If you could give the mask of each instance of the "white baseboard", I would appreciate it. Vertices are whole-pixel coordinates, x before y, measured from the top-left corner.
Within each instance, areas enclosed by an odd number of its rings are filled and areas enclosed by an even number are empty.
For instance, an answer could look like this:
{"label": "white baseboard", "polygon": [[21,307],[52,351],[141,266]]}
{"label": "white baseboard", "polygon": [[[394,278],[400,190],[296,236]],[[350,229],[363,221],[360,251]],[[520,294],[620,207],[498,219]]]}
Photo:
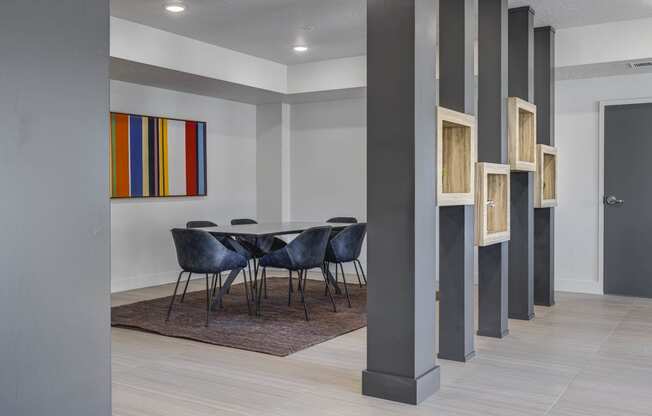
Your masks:
{"label": "white baseboard", "polygon": [[580,293],[602,295],[604,294],[602,285],[598,282],[593,280],[585,280],[563,279],[557,279],[555,282],[555,290],[563,292],[567,292]]}
{"label": "white baseboard", "polygon": [[121,292],[131,290],[162,285],[176,282],[179,271],[170,271],[161,273],[146,275],[133,276],[121,278],[120,279],[112,278],[111,283],[111,293]]}

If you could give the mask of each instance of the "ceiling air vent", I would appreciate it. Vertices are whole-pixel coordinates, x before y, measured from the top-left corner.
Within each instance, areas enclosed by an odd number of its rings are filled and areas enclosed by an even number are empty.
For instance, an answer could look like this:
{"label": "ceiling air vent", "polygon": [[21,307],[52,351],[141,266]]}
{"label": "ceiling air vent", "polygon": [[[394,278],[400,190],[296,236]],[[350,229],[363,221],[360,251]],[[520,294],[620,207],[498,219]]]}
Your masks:
{"label": "ceiling air vent", "polygon": [[633,62],[629,63],[629,67],[633,69],[640,69],[645,68],[652,67],[652,61],[640,61],[638,62]]}

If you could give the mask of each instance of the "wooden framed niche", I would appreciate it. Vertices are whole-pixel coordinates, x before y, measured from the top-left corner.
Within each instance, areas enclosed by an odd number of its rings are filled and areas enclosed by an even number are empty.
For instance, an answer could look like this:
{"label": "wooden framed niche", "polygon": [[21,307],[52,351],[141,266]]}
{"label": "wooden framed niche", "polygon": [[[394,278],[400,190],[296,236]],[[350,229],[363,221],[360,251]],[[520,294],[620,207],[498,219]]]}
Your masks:
{"label": "wooden framed niche", "polygon": [[516,97],[508,97],[508,153],[509,163],[513,171],[536,171],[536,160],[537,124],[536,105]]}
{"label": "wooden framed niche", "polygon": [[437,165],[438,169],[437,176],[438,183],[437,190],[437,205],[442,206],[452,206],[473,205],[475,201],[475,179],[474,170],[477,159],[477,137],[476,120],[474,116],[444,108],[437,107]]}
{"label": "wooden framed niche", "polygon": [[557,206],[558,178],[557,169],[558,171],[558,151],[555,147],[539,144],[537,147],[537,168],[535,176],[535,199],[534,204],[535,208],[547,208]]}
{"label": "wooden framed niche", "polygon": [[476,244],[481,247],[488,246],[502,242],[509,241],[511,229],[510,216],[510,175],[511,169],[509,165],[486,163],[478,163],[476,171],[477,188],[476,193]]}

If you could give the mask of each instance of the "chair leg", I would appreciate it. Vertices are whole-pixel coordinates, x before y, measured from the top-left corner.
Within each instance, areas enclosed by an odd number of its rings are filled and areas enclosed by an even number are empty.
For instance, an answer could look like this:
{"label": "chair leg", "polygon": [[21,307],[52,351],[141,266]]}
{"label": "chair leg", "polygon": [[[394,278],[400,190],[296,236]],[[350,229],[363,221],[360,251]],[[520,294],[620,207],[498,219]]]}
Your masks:
{"label": "chair leg", "polygon": [[185,298],[186,293],[189,285],[189,281],[191,280],[192,273],[189,272],[188,278],[186,282],[184,290],[181,298],[180,303],[183,303]]}
{"label": "chair leg", "polygon": [[302,276],[303,284],[300,288],[301,298],[301,300],[303,304],[305,317],[306,321],[309,321],[309,315],[306,301],[305,300],[305,288],[306,282],[305,277],[306,271],[304,270],[299,272]]}
{"label": "chair leg", "polygon": [[[216,278],[216,279],[213,292],[213,299],[215,296],[217,291],[218,281],[218,280],[219,278],[219,287],[220,291],[222,287],[221,274],[222,273],[220,273],[218,278]],[[219,307],[221,309],[223,309],[223,298],[220,298]]]}
{"label": "chair leg", "polygon": [[[329,290],[328,285],[328,281],[325,277],[325,283],[324,296],[327,296],[328,290]],[[327,262],[324,262],[322,265],[321,270],[323,275],[325,276],[325,270],[327,266]]]}
{"label": "chair leg", "polygon": [[357,277],[359,283],[359,287],[361,288],[363,287],[362,283],[358,269],[357,265],[355,261],[353,261],[353,263]]}
{"label": "chair leg", "polygon": [[264,297],[266,299],[268,298],[267,291],[267,277],[266,272],[263,279]]}
{"label": "chair leg", "polygon": [[212,297],[214,297],[217,286],[217,275],[215,274],[213,274],[211,279],[211,283],[210,288]]}
{"label": "chair leg", "polygon": [[340,268],[342,273],[343,284],[345,289],[346,298],[347,298],[348,307],[351,308],[351,303],[348,290],[348,286],[347,285],[343,267],[343,263],[339,263]]}
{"label": "chair leg", "polygon": [[293,293],[292,286],[293,286],[292,279],[292,272],[293,271],[289,270],[288,289],[288,306],[292,305],[291,304],[292,298],[292,291]]}
{"label": "chair leg", "polygon": [[264,267],[263,266],[261,280],[260,284],[257,285],[257,295],[256,299],[257,303],[257,315],[260,316],[262,315],[262,289],[263,287],[262,280],[264,280],[266,275],[266,268]]}
{"label": "chair leg", "polygon": [[324,269],[322,267],[322,276],[323,276],[326,287],[327,295],[329,296],[331,303],[333,307],[333,312],[337,312],[336,305],[334,299],[330,290],[330,286]]}
{"label": "chair leg", "polygon": [[177,292],[181,278],[184,272],[185,271],[181,271],[178,277],[170,304],[168,310],[167,316],[166,318],[166,322],[170,321],[169,320],[173,305]]}
{"label": "chair leg", "polygon": [[[247,281],[247,277],[245,269],[243,267],[242,272],[243,270],[244,282],[244,289],[247,305],[248,310],[248,314],[251,315],[251,307],[250,303],[249,290]],[[251,280],[251,271],[249,275],[249,280]]]}
{"label": "chair leg", "polygon": [[367,279],[363,268],[361,262],[357,259],[355,260],[360,268],[360,270],[362,274],[363,280],[365,285],[367,285]]}
{"label": "chair leg", "polygon": [[251,263],[249,262],[247,262],[247,265],[249,273],[250,279],[251,279],[252,274],[252,270]]}
{"label": "chair leg", "polygon": [[209,326],[209,322],[211,306],[211,299],[209,285],[209,274],[206,274],[206,322],[205,326],[207,327]]}
{"label": "chair leg", "polygon": [[257,299],[258,281],[258,268],[256,267],[255,258],[254,261],[254,276],[252,286],[252,299],[255,298]]}

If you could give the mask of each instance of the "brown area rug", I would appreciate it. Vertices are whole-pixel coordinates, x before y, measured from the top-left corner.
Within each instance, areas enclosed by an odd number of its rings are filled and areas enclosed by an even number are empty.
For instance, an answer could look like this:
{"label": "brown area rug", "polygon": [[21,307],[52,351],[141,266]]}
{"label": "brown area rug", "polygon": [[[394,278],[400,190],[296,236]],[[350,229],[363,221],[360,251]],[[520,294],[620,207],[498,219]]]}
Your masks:
{"label": "brown area rug", "polygon": [[277,356],[285,356],[363,327],[367,326],[366,297],[366,287],[360,288],[357,283],[348,285],[352,308],[348,308],[342,283],[342,295],[334,295],[338,313],[333,312],[329,298],[324,295],[324,282],[308,280],[306,296],[311,321],[306,322],[295,279],[294,284],[293,305],[287,307],[288,278],[268,278],[268,299],[264,300],[262,318],[248,315],[243,283],[232,286],[231,293],[224,298],[224,308],[212,311],[209,328],[205,327],[206,307],[205,291],[187,293],[184,303],[178,303],[180,296],[178,296],[169,322],[165,322],[170,296],[112,308],[111,318],[112,326],[131,328],[173,337],[184,338],[217,345],[265,353]]}

